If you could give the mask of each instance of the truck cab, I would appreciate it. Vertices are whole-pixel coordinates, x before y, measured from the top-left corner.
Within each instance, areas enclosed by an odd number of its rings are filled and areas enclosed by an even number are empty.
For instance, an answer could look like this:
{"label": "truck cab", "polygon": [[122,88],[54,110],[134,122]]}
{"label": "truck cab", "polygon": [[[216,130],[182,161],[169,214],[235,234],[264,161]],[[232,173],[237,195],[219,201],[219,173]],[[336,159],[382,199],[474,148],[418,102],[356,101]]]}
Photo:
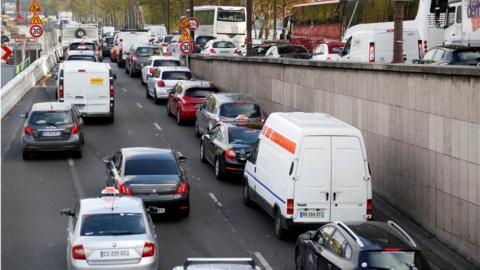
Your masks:
{"label": "truck cab", "polygon": [[461,45],[469,47],[475,47],[480,46],[480,7],[476,6],[473,1],[467,0],[450,0],[448,4],[447,17],[447,22],[445,32],[445,38],[444,45]]}

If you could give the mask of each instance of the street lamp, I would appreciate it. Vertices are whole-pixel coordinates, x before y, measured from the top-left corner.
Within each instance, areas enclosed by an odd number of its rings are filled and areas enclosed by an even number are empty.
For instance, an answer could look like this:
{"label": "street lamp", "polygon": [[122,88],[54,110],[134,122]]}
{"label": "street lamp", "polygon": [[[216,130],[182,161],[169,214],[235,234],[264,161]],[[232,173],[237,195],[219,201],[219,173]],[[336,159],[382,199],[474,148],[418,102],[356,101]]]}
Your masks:
{"label": "street lamp", "polygon": [[404,11],[405,3],[413,0],[392,0],[394,4],[394,35],[393,40],[394,38],[393,49],[393,59],[392,63],[404,63],[403,54],[403,27]]}

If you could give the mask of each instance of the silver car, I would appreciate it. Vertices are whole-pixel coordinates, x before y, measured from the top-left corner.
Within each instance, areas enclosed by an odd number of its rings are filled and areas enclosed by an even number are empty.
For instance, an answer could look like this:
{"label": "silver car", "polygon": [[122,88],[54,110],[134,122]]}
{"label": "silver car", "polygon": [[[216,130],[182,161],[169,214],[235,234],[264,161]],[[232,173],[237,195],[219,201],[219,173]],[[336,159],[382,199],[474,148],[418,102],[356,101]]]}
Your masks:
{"label": "silver car", "polygon": [[67,232],[67,264],[69,270],[98,269],[145,270],[158,269],[158,247],[153,223],[144,208],[141,199],[133,197],[120,197],[115,195],[119,192],[111,187],[105,189],[114,190],[113,196],[105,196],[97,198],[81,199],[78,207],[71,209],[62,209],[61,214],[69,217]]}
{"label": "silver car", "polygon": [[174,270],[235,270],[262,270],[256,264],[252,258],[187,258],[183,266],[177,266],[172,269]]}

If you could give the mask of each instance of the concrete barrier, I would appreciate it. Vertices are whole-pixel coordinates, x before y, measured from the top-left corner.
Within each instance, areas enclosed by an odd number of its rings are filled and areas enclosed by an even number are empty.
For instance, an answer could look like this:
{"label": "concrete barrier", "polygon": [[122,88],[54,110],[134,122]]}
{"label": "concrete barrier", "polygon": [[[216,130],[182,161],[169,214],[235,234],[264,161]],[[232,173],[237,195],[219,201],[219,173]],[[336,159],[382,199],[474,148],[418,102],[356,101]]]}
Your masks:
{"label": "concrete barrier", "polygon": [[316,111],[328,113],[361,129],[365,137],[368,155],[372,170],[374,192],[394,205],[448,245],[471,261],[480,266],[480,68],[456,67],[439,68],[417,65],[366,64],[356,63],[331,63],[311,61],[237,57],[192,55],[190,64],[193,73],[198,77],[215,82],[220,88],[228,91],[247,93],[257,97],[267,112],[280,111]]}

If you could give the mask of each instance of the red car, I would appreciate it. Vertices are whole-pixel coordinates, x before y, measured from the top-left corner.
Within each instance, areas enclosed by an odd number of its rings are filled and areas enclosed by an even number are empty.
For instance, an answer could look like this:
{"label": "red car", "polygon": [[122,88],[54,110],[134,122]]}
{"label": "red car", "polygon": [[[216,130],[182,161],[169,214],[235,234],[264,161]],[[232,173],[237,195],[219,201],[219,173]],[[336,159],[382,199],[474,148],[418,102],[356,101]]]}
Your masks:
{"label": "red car", "polygon": [[206,81],[189,81],[187,82],[180,82],[172,89],[169,92],[167,104],[167,113],[169,116],[176,115],[177,124],[181,124],[187,120],[194,120],[198,109],[202,105],[205,100],[205,98],[211,94],[219,92],[219,90],[214,83]]}
{"label": "red car", "polygon": [[116,63],[117,61],[118,54],[120,47],[121,49],[121,44],[123,40],[121,38],[120,42],[119,42],[113,46],[110,52],[110,54],[111,62]]}

